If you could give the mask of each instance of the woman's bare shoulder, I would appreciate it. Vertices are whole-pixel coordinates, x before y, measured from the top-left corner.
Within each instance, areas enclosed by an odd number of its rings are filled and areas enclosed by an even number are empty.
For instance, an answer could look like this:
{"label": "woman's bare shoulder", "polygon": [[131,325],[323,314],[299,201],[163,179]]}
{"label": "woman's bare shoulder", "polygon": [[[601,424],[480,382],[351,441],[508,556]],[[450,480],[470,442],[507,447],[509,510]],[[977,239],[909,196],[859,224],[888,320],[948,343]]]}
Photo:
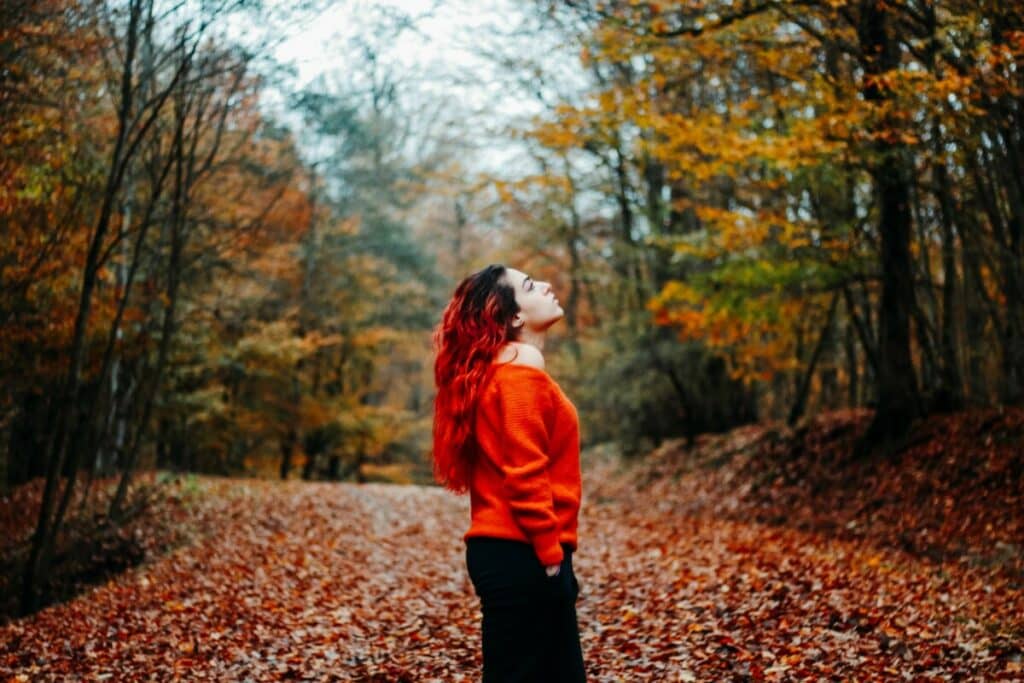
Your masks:
{"label": "woman's bare shoulder", "polygon": [[496,362],[503,364],[521,365],[543,370],[545,369],[545,363],[543,355],[539,349],[532,345],[516,342],[511,342],[505,346],[499,351]]}

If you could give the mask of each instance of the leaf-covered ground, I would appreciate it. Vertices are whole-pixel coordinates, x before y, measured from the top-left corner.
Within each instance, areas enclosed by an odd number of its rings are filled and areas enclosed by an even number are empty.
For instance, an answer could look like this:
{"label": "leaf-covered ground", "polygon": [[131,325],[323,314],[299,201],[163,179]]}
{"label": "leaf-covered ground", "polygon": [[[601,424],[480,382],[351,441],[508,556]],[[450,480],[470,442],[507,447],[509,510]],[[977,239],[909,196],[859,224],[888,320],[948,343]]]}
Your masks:
{"label": "leaf-covered ground", "polygon": [[[971,477],[932,486],[938,496],[957,495],[970,519],[946,512],[950,542],[901,543],[910,530],[909,510],[921,509],[919,528],[932,529],[931,496],[913,488],[907,503],[863,503],[891,493],[863,490],[859,465],[835,462],[861,494],[838,482],[833,491],[767,477],[780,462],[822,460],[819,445],[780,460],[759,445],[804,439],[807,434],[765,436],[748,430],[701,442],[695,450],[665,448],[641,466],[623,470],[615,459],[592,452],[585,467],[587,485],[576,564],[582,592],[577,611],[591,681],[874,680],[1023,680],[1024,602],[1017,556],[1001,562],[975,552],[962,540],[975,531],[974,498],[957,488]],[[478,680],[479,614],[465,569],[462,540],[469,504],[438,489],[408,486],[289,483],[199,479],[188,519],[205,519],[215,531],[36,616],[0,626],[0,680],[252,680],[435,681]],[[986,532],[1011,549],[1019,542],[1019,509],[989,514],[988,520],[1003,519],[1007,529]],[[986,473],[987,490],[1000,502],[1011,496],[1019,471],[997,487]],[[971,459],[992,471],[1016,466],[1011,454]],[[835,420],[812,427],[821,444],[835,427]],[[806,506],[810,490],[822,504]],[[899,470],[912,480],[912,461]],[[847,528],[836,520],[862,521]]]}

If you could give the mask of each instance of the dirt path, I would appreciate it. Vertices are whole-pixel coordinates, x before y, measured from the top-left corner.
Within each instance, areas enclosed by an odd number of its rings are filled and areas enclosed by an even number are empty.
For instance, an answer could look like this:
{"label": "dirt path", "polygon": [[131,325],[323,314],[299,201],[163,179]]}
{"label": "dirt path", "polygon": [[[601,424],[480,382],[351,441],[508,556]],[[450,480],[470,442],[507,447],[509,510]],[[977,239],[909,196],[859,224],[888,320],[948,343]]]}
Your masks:
{"label": "dirt path", "polygon": [[[236,680],[469,681],[479,676],[477,603],[465,571],[461,534],[468,518],[468,502],[437,489],[378,485],[236,482],[219,534],[133,571],[70,602],[0,628],[0,680]],[[591,681],[783,680],[876,679],[957,680],[1024,680],[1019,651],[1021,592],[989,586],[983,570],[920,563],[912,558],[780,529],[675,516],[641,493],[605,491],[585,504],[577,566],[582,592],[578,610]]]}

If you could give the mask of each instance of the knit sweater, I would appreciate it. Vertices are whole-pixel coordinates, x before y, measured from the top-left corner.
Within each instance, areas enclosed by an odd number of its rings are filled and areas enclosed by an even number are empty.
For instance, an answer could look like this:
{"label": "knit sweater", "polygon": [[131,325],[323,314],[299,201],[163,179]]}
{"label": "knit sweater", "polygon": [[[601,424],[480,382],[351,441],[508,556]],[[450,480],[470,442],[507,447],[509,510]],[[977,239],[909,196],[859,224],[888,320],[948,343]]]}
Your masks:
{"label": "knit sweater", "polygon": [[545,371],[529,366],[505,363],[497,365],[481,393],[476,412],[474,436],[478,449],[470,477],[471,525],[464,538],[486,536],[529,542],[543,565],[560,564],[564,554],[560,543],[567,543],[574,551],[577,546],[577,526],[581,495],[578,416],[575,408],[552,378]]}

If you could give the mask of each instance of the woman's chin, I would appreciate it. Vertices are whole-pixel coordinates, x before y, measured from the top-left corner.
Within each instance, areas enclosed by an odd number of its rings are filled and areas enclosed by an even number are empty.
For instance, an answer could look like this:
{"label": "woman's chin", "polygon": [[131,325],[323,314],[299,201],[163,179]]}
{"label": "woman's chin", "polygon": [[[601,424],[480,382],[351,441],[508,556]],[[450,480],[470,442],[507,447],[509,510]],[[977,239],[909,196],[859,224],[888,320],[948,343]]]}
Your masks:
{"label": "woman's chin", "polygon": [[562,320],[564,316],[564,312],[559,306],[557,313],[547,318],[545,322],[538,329],[545,331],[545,332],[561,320]]}

